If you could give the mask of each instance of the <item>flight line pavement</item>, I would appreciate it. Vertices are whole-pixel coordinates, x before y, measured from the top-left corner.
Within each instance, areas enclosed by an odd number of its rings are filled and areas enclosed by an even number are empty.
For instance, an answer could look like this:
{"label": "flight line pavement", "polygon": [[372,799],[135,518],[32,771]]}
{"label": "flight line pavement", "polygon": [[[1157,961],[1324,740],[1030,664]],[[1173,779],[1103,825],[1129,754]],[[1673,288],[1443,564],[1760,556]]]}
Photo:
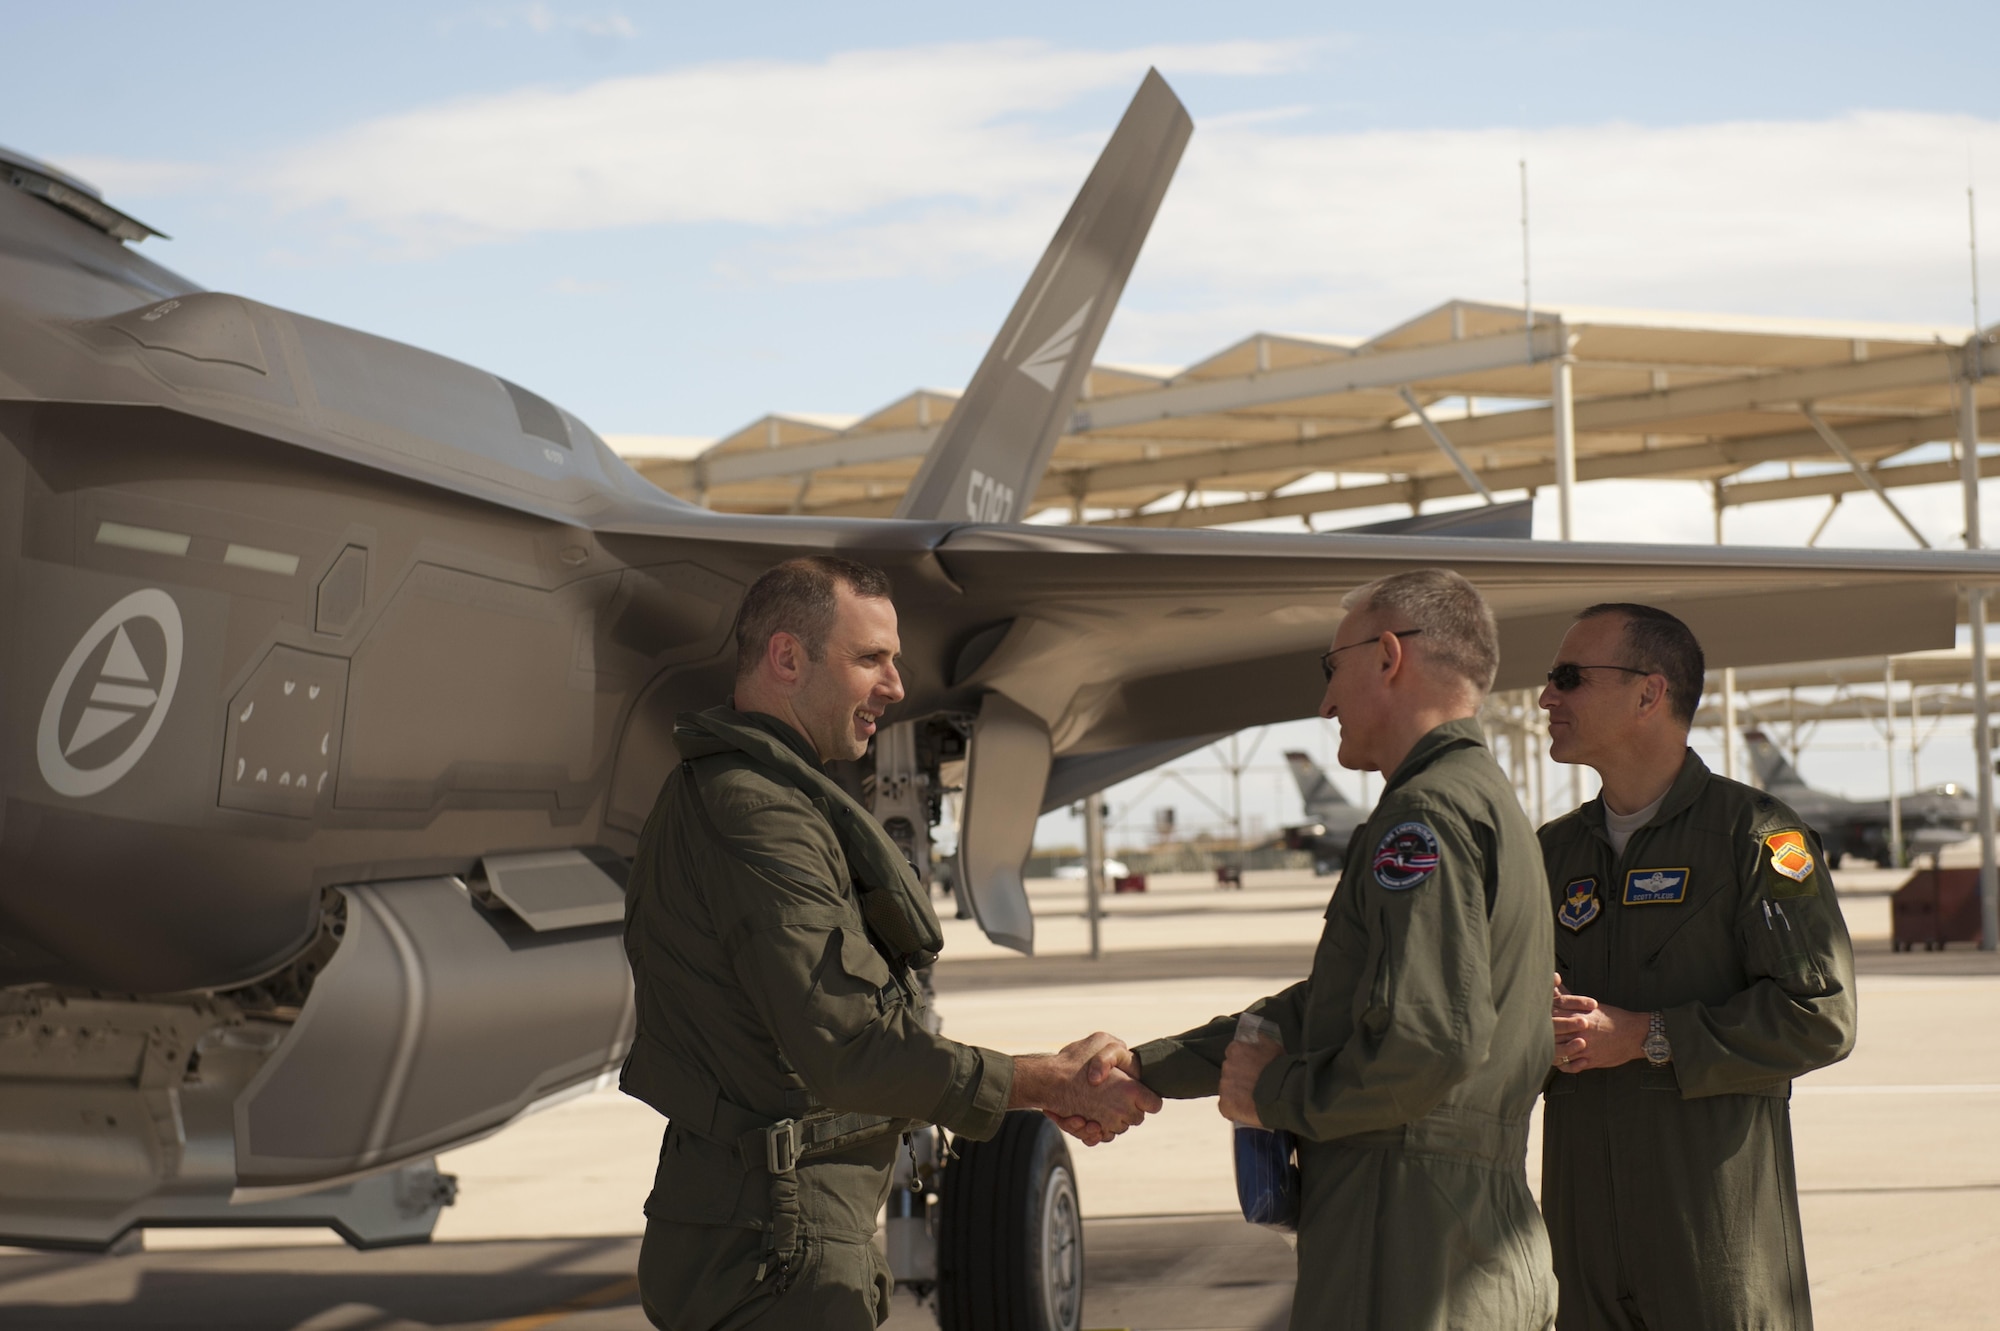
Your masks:
{"label": "flight line pavement", "polygon": [[[282,1328],[286,1331],[408,1331],[443,1327],[512,1331],[645,1327],[630,1278],[661,1125],[650,1109],[604,1088],[531,1116],[438,1162],[460,1178],[460,1197],[427,1246],[354,1254],[324,1231],[148,1230],[143,1252],[115,1258],[0,1250],[0,1326],[11,1328]],[[1904,875],[1861,869],[1834,875],[1857,947],[1862,1026],[1854,1056],[1798,1082],[1793,1109],[1809,1269],[1821,1328],[1988,1326],[1986,1285],[2000,1253],[2000,958],[1964,949],[1895,955],[1888,948],[1888,889]],[[1301,873],[1249,873],[1241,891],[1218,890],[1207,875],[1154,875],[1148,893],[1107,897],[1101,927],[1106,956],[1090,960],[1081,884],[1043,879],[1031,885],[1039,955],[1024,959],[988,943],[969,921],[950,920],[937,982],[947,1033],[1009,1051],[1052,1047],[1096,1028],[1136,1041],[1228,1012],[1305,974],[1332,881]],[[1235,1218],[1228,1127],[1208,1101],[1180,1102],[1111,1145],[1073,1152],[1086,1221],[1086,1326],[1172,1329],[1281,1327],[1290,1303],[1292,1255],[1283,1238]],[[906,1294],[889,1326],[904,1331],[936,1325]],[[1532,1135],[1529,1181],[1539,1178],[1539,1134]]]}

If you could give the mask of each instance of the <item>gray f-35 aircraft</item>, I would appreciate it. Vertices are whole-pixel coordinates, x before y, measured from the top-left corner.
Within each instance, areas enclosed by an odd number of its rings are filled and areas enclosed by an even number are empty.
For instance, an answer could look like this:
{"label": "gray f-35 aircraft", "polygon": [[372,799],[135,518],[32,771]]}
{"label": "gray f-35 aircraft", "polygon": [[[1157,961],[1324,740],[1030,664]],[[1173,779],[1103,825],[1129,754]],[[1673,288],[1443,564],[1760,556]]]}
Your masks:
{"label": "gray f-35 aircraft", "polygon": [[[1885,866],[1892,864],[1889,800],[1854,800],[1810,787],[1781,749],[1761,730],[1749,730],[1743,736],[1759,786],[1788,805],[1818,833],[1830,866],[1838,868],[1846,855],[1853,854]],[[1978,826],[1978,802],[1957,787],[1948,785],[1901,796],[1898,801],[1905,856],[1911,860],[1973,837]]]}
{"label": "gray f-35 aircraft", "polygon": [[619,940],[622,872],[673,755],[672,716],[728,695],[731,619],[745,585],[783,557],[833,549],[889,571],[902,617],[907,695],[858,778],[921,867],[947,772],[966,787],[958,878],[987,934],[1026,952],[1035,932],[1020,876],[1038,814],[1234,729],[1312,715],[1342,593],[1393,571],[1447,562],[1482,585],[1502,622],[1505,687],[1536,678],[1575,606],[1613,599],[1670,604],[1700,632],[1716,665],[1942,647],[1953,640],[1957,584],[2000,580],[2000,560],[1981,554],[1794,551],[1019,525],[1192,126],[1165,82],[1150,74],[925,463],[898,520],[719,515],[676,500],[640,479],[580,420],[525,387],[436,354],[190,283],[135,248],[151,231],[58,169],[15,154],[0,161],[0,1218],[0,1242],[101,1247],[146,1224],[330,1224],[361,1245],[423,1238],[450,1190],[431,1158],[615,1073],[633,1029],[630,985]]}
{"label": "gray f-35 aircraft", "polygon": [[1301,795],[1308,823],[1284,829],[1283,840],[1288,849],[1311,851],[1315,873],[1324,876],[1339,871],[1355,830],[1366,821],[1370,811],[1350,803],[1308,753],[1287,750],[1285,757]]}

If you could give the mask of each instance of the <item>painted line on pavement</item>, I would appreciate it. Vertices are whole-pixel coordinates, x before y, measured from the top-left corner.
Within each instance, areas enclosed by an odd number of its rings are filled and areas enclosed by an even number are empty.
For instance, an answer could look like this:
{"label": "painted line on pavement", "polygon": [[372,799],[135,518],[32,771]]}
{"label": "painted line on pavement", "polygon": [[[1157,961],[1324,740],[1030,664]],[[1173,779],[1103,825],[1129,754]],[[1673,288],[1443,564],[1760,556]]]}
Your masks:
{"label": "painted line on pavement", "polygon": [[546,1310],[494,1324],[488,1331],[534,1331],[577,1313],[608,1305],[638,1291],[637,1277],[628,1277],[613,1284],[579,1296]]}

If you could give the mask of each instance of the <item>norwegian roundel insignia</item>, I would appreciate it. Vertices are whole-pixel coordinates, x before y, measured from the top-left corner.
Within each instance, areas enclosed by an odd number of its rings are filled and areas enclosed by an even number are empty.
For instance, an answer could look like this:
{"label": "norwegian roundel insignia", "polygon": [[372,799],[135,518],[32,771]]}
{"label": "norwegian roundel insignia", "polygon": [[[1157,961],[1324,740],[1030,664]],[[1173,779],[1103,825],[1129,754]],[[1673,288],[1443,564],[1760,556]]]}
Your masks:
{"label": "norwegian roundel insignia", "polygon": [[1415,887],[1437,868],[1440,861],[1439,843],[1434,832],[1422,822],[1405,822],[1394,827],[1381,839],[1373,858],[1373,870],[1376,881],[1386,889],[1398,892]]}

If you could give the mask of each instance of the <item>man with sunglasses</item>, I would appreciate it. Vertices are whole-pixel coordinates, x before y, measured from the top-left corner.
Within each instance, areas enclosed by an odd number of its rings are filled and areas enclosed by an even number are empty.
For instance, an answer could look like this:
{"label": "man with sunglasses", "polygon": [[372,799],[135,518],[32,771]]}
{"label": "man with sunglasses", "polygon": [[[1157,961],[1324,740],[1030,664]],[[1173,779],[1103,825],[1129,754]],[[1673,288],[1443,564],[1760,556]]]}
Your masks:
{"label": "man with sunglasses", "polygon": [[1540,701],[1549,716],[1552,758],[1593,767],[1602,778],[1602,795],[1540,829],[1556,925],[1555,1063],[1547,1084],[1542,1200],[1561,1290],[1561,1331],[1634,1331],[1678,1327],[1811,1327],[1787,1104],[1793,1078],[1846,1056],[1855,1036],[1853,965],[1848,937],[1815,833],[1791,810],[1765,793],[1712,774],[1685,743],[1703,687],[1704,653],[1686,625],[1668,612],[1637,604],[1603,604],[1585,609],[1564,637]]}
{"label": "man with sunglasses", "polygon": [[1447,570],[1422,570],[1388,577],[1352,592],[1333,644],[1319,662],[1328,679],[1320,715],[1339,721],[1342,766],[1385,773],[1385,789],[1368,822],[1353,836],[1309,978],[1248,1009],[1277,1024],[1283,1041],[1236,1042],[1237,1013],[1134,1050],[1107,1049],[1092,1071],[1122,1068],[1167,1098],[1218,1096],[1221,1113],[1239,1124],[1288,1130],[1296,1139],[1303,1194],[1298,1221],[1298,1284],[1290,1322],[1294,1328],[1482,1328],[1488,1331],[1541,1331],[1553,1316],[1555,1295],[1543,1227],[1524,1177],[1528,1117],[1549,1063],[1548,974],[1554,956],[1533,829],[1485,744],[1477,715],[1498,668],[1497,632],[1489,609],[1470,582]]}

